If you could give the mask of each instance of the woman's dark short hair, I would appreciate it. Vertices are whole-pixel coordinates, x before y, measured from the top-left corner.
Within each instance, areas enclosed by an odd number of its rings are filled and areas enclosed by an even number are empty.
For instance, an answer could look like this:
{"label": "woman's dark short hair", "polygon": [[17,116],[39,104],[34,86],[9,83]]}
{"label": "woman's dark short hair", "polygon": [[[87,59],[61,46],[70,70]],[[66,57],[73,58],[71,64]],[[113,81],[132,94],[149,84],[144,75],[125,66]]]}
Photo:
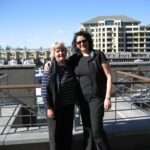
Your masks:
{"label": "woman's dark short hair", "polygon": [[93,41],[90,33],[86,31],[81,30],[81,31],[75,33],[74,36],[72,43],[72,47],[74,51],[75,50],[77,52],[80,50],[77,50],[76,44],[76,40],[78,36],[82,36],[86,39],[89,44],[89,50],[92,51],[93,49]]}

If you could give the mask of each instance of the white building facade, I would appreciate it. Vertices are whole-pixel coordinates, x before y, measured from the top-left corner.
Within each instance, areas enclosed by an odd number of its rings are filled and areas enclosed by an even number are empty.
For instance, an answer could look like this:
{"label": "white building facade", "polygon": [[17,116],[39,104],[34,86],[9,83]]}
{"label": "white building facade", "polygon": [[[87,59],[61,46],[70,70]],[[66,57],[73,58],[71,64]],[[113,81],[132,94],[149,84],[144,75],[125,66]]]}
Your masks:
{"label": "white building facade", "polygon": [[87,21],[81,24],[81,30],[85,30],[91,33],[93,39],[94,49],[103,51],[103,52],[107,53],[111,52],[115,53],[124,52],[137,52],[135,53],[142,52],[150,52],[150,25],[141,25],[141,22],[132,18],[125,16],[101,16],[94,18]]}

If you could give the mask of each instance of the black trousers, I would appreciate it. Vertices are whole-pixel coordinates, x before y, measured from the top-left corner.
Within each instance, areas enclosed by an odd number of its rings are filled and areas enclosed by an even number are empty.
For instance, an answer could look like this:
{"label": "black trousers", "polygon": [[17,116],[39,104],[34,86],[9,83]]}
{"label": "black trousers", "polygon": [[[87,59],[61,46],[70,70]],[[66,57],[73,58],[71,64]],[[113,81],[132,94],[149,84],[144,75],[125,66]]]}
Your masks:
{"label": "black trousers", "polygon": [[84,150],[110,150],[110,148],[107,137],[106,136],[103,126],[104,107],[104,105],[101,98],[97,98],[92,98],[94,99],[90,99],[89,103],[88,100],[81,100],[79,103],[80,110],[82,119],[83,126],[84,142]]}
{"label": "black trousers", "polygon": [[55,116],[55,120],[53,119],[49,119],[49,132],[50,146],[50,150],[71,150],[72,146],[72,135],[73,123],[74,109],[74,105],[67,105],[63,107],[57,110],[56,109]]}

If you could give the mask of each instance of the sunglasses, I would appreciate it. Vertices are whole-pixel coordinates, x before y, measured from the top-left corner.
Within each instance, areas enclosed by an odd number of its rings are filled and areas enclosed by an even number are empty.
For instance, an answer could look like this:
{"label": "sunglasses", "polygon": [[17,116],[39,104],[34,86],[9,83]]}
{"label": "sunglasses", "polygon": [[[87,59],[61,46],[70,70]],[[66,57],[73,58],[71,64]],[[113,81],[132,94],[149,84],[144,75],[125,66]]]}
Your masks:
{"label": "sunglasses", "polygon": [[87,41],[85,38],[84,40],[78,41],[75,43],[79,45],[82,43],[86,43]]}

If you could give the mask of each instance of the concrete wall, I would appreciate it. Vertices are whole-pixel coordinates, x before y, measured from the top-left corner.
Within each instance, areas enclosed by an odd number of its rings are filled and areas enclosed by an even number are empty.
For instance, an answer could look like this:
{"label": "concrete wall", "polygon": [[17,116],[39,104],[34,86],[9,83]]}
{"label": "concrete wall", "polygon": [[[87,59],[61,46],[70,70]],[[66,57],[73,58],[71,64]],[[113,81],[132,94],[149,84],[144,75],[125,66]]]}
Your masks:
{"label": "concrete wall", "polygon": [[[7,75],[2,79],[0,79],[0,85],[19,85],[23,84],[27,85],[36,83],[35,82],[34,71],[35,66],[33,65],[17,65],[13,66],[7,65],[3,65],[5,66],[0,66],[0,74],[3,75]],[[35,89],[12,89],[14,90],[11,89],[7,90],[1,90],[0,93],[0,101],[14,101],[22,104],[26,104],[30,106],[34,105],[35,103]]]}

